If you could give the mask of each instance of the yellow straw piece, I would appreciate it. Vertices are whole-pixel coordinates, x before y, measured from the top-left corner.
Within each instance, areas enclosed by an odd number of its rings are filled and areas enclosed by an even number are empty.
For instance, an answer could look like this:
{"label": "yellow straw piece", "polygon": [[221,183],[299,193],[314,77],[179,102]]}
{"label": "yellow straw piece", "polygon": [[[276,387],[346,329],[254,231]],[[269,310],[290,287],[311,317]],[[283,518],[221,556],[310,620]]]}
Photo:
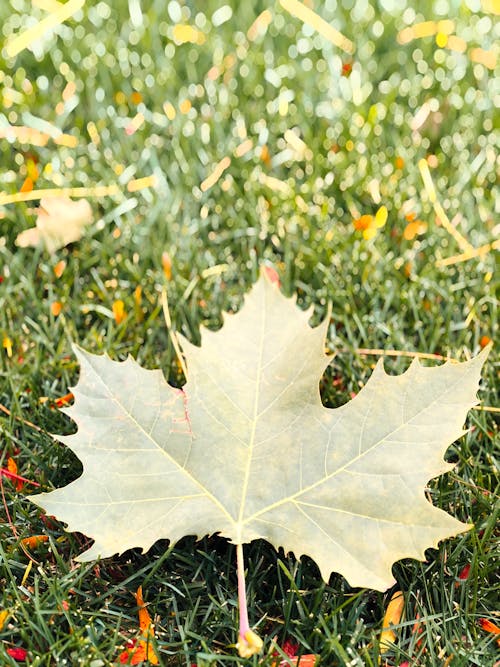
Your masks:
{"label": "yellow straw piece", "polygon": [[169,335],[180,365],[186,380],[188,379],[188,373],[185,361],[181,349],[177,335],[172,326],[168,302],[167,290],[165,286],[162,287],[161,303],[165,321]]}
{"label": "yellow straw piece", "polygon": [[253,146],[253,142],[251,139],[247,139],[241,143],[235,148],[234,153],[235,157],[239,158],[240,157],[241,157],[247,153],[251,150]]}
{"label": "yellow straw piece", "polygon": [[260,175],[260,182],[268,187],[273,190],[289,195],[293,192],[290,187],[286,182],[274,177],[268,176],[262,173]]}
{"label": "yellow straw piece", "polygon": [[[437,34],[440,35],[439,40],[445,46],[447,41],[443,38],[451,34],[455,28],[455,23],[451,20],[443,20],[438,22],[432,21],[428,21],[417,23],[400,31],[397,36],[397,40],[399,44],[406,44],[412,41],[413,39],[429,37]],[[439,42],[438,46],[442,46]]]}
{"label": "yellow straw piece", "polygon": [[93,144],[97,147],[100,143],[100,137],[96,124],[92,121],[90,121],[87,125],[87,131]]}
{"label": "yellow straw piece", "polygon": [[54,139],[54,142],[58,145],[60,145],[71,148],[75,148],[78,144],[78,140],[75,136],[67,134],[62,134]]}
{"label": "yellow straw piece", "polygon": [[[84,6],[85,0],[70,0],[64,5],[58,3],[54,3],[54,9],[47,17],[43,19],[34,26],[22,32],[18,35],[8,41],[5,47],[8,56],[12,58],[28,47],[35,41],[44,35],[48,30],[52,29],[65,21]],[[57,4],[58,8],[55,8],[55,4]]]}
{"label": "yellow straw piece", "polygon": [[463,253],[452,256],[442,259],[436,261],[435,265],[438,267],[443,267],[448,266],[478,257],[482,257],[492,251],[500,250],[500,239],[490,243],[486,244],[477,248],[473,248]]}
{"label": "yellow straw piece", "polygon": [[434,186],[427,162],[424,158],[418,162],[418,166],[421,173],[425,189],[433,206],[435,214],[439,219],[442,225],[446,230],[455,240],[460,248],[465,252],[475,251],[473,247],[461,233],[452,225],[440,203],[437,200],[436,192]]}
{"label": "yellow straw piece", "polygon": [[263,34],[272,20],[272,14],[268,8],[259,14],[259,15],[251,25],[247,32],[247,37],[249,41],[255,41],[259,35]]}
{"label": "yellow straw piece", "polygon": [[344,51],[350,54],[354,53],[354,43],[351,41],[322,18],[316,13],[297,0],[279,0],[282,7],[292,15],[312,27],[326,39]]}
{"label": "yellow straw piece", "polygon": [[373,349],[369,348],[359,348],[354,351],[360,355],[388,356],[401,357],[407,357],[443,361],[449,361],[458,363],[458,360],[450,357],[432,353],[415,352],[413,351],[388,350],[376,348]]}
{"label": "yellow straw piece", "polygon": [[157,179],[155,175],[152,175],[138,179],[131,180],[127,185],[128,192],[135,192],[146,188],[153,187],[157,186]]}
{"label": "yellow straw piece", "polygon": [[495,69],[497,61],[497,54],[492,50],[485,50],[481,48],[474,48],[469,51],[469,56],[472,61],[481,64],[491,70]]}
{"label": "yellow straw piece", "polygon": [[57,188],[34,190],[27,192],[21,192],[9,195],[3,194],[0,195],[0,205],[4,205],[26,201],[30,201],[48,197],[59,197],[63,196],[79,198],[80,197],[100,197],[113,195],[121,193],[121,188],[116,184],[106,186],[85,187],[69,188]]}
{"label": "yellow straw piece", "polygon": [[424,184],[425,189],[429,197],[429,199],[433,204],[436,200],[436,194],[434,186],[427,162],[425,159],[421,159],[418,163],[418,165]]}
{"label": "yellow straw piece", "polygon": [[211,188],[219,179],[225,170],[229,167],[231,163],[231,159],[226,156],[217,164],[215,168],[209,176],[201,183],[200,187],[203,193],[204,192]]}

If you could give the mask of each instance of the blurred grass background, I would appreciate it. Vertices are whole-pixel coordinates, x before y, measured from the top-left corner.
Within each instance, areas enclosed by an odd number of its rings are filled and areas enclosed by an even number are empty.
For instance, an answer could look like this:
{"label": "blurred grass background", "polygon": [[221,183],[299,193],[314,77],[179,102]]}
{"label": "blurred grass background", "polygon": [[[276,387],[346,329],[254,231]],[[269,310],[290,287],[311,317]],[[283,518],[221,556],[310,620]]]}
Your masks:
{"label": "blurred grass background", "polygon": [[[11,414],[0,417],[2,466],[14,457],[20,474],[49,488],[66,484],[81,471],[75,457],[47,434],[71,431],[71,423],[50,407],[77,381],[78,369],[69,349],[71,340],[119,359],[131,352],[145,367],[161,367],[174,384],[182,381],[158,300],[166,283],[174,328],[196,342],[200,326],[220,327],[222,310],[237,309],[264,261],[277,267],[285,294],[298,293],[300,306],[314,304],[316,323],[333,304],[328,346],[338,353],[321,383],[325,404],[340,405],[367,380],[377,356],[359,350],[379,348],[422,352],[466,359],[495,337],[498,326],[498,275],[493,244],[498,243],[499,5],[495,0],[408,2],[352,0],[307,3],[323,19],[353,42],[353,53],[341,49],[287,10],[293,3],[144,1],[86,2],[83,8],[11,58],[7,50],[15,35],[43,20],[56,4],[48,0],[0,2],[2,49],[0,56],[0,402]],[[29,665],[109,665],[138,627],[132,592],[142,582],[155,619],[161,665],[241,664],[230,647],[236,632],[236,585],[233,549],[220,539],[185,540],[173,549],[160,542],[146,556],[133,552],[93,567],[74,567],[71,558],[82,550],[84,537],[65,534],[61,525],[44,525],[38,511],[5,479],[5,522],[0,524],[2,607],[11,613],[1,632],[0,656],[5,665],[17,664],[5,651],[12,646],[27,647]],[[448,451],[456,471],[429,485],[433,501],[463,520],[475,522],[474,530],[429,552],[427,563],[401,562],[394,571],[407,599],[398,646],[383,659],[390,665],[491,665],[495,656],[495,640],[476,625],[479,618],[493,614],[498,594],[494,558],[497,479],[493,457],[498,434],[494,411],[471,411],[468,434]],[[286,557],[262,542],[248,548],[251,619],[266,637],[295,638],[306,652],[317,652],[325,665],[370,665],[378,662],[378,631],[388,597],[368,591],[352,591],[340,576],[325,584],[312,562]],[[42,248],[16,248],[16,235],[34,225],[37,199],[7,203],[9,196],[50,188],[87,188],[95,219],[80,241],[51,254]],[[38,532],[50,535],[50,544],[37,551],[31,572],[18,540]],[[488,363],[480,396],[483,406],[495,406],[498,384],[494,359]],[[439,203],[458,235],[452,236],[436,214],[418,164],[429,169]],[[12,136],[12,126],[24,126],[52,136],[42,146]],[[386,367],[401,373],[408,359],[387,357]],[[119,185],[111,196],[92,196],[93,187]],[[129,193],[130,180],[150,177],[150,185]],[[457,257],[469,248],[485,248],[474,258]],[[72,137],[64,146],[54,140],[61,132]],[[418,613],[424,633],[411,632]],[[38,432],[17,418],[33,421],[43,430]],[[123,301],[124,317],[115,316],[118,301]],[[469,579],[457,577],[471,563]]]}

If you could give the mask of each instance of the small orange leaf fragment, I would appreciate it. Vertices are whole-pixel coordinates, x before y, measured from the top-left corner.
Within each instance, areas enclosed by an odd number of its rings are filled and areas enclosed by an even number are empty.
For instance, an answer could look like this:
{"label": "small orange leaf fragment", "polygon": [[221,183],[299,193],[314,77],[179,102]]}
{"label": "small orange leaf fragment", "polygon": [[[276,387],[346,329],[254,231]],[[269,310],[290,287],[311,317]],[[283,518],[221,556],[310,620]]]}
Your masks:
{"label": "small orange leaf fragment", "polygon": [[261,149],[260,158],[262,162],[267,166],[265,167],[270,167],[271,165],[271,158],[269,150],[267,145],[263,145]]}
{"label": "small orange leaf fragment", "polygon": [[425,233],[427,229],[427,223],[420,220],[415,220],[408,223],[404,230],[403,234],[404,240],[413,240],[417,236]]}
{"label": "small orange leaf fragment", "polygon": [[50,309],[53,316],[56,317],[61,313],[62,307],[62,303],[59,301],[55,301],[50,304]]}
{"label": "small orange leaf fragment", "polygon": [[499,627],[494,623],[488,619],[484,618],[479,618],[478,623],[482,629],[490,633],[496,634],[500,634],[500,627]]}
{"label": "small orange leaf fragment", "polygon": [[21,539],[20,544],[26,548],[35,549],[50,539],[47,535],[35,535]]}
{"label": "small orange leaf fragment", "polygon": [[29,192],[33,190],[34,188],[34,184],[32,178],[28,176],[24,181],[20,189],[20,192]]}
{"label": "small orange leaf fragment", "polygon": [[400,623],[404,608],[404,597],[402,591],[398,590],[393,593],[386,610],[384,617],[379,641],[380,653],[383,654],[390,650],[396,639],[396,633],[391,627]]}
{"label": "small orange leaf fragment", "polygon": [[479,343],[481,348],[483,349],[491,342],[491,338],[486,335],[483,335],[480,340]]}
{"label": "small orange leaf fragment", "polygon": [[15,488],[17,492],[23,489],[24,483],[22,479],[17,475],[18,471],[18,467],[16,462],[13,457],[8,457],[7,462],[7,470],[15,476],[11,478],[14,483],[15,481]]}
{"label": "small orange leaf fragment", "polygon": [[172,261],[170,256],[168,252],[164,251],[162,254],[161,260],[163,272],[167,280],[170,281],[172,277]]}
{"label": "small orange leaf fragment", "polygon": [[114,318],[116,323],[119,324],[126,318],[126,313],[123,300],[120,299],[113,302],[112,306],[112,310]]}
{"label": "small orange leaf fragment", "polygon": [[366,214],[353,221],[354,228],[359,231],[364,231],[369,228],[372,224],[373,220],[373,216]]}
{"label": "small orange leaf fragment", "polygon": [[143,599],[142,586],[139,587],[134,595],[137,601],[139,618],[139,624],[141,631],[141,638],[137,641],[132,641],[126,650],[121,653],[119,657],[120,664],[136,665],[148,660],[150,664],[156,665],[160,663],[151,641],[154,636],[154,632],[151,618]]}
{"label": "small orange leaf fragment", "polygon": [[139,626],[143,633],[148,634],[151,630],[152,621],[149,613],[144,602],[143,594],[142,590],[142,586],[139,587],[134,595],[138,606],[139,622]]}
{"label": "small orange leaf fragment", "polygon": [[64,260],[60,260],[60,261],[56,263],[53,269],[54,275],[59,279],[62,275],[66,267],[66,263]]}
{"label": "small orange leaf fragment", "polygon": [[55,399],[55,405],[59,408],[63,407],[69,404],[74,400],[74,394],[70,392],[65,395]]}

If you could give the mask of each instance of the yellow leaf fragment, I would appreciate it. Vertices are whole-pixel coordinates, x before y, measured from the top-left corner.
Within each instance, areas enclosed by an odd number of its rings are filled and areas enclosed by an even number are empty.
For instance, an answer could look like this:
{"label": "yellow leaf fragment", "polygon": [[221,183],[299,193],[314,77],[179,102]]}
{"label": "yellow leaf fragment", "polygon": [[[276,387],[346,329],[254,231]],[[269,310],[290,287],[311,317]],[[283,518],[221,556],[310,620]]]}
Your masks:
{"label": "yellow leaf fragment", "polygon": [[188,24],[176,24],[173,29],[173,39],[177,44],[190,43],[194,43],[200,45],[204,43],[206,39],[205,34],[193,26]]}
{"label": "yellow leaf fragment", "polygon": [[42,198],[36,222],[36,226],[20,233],[16,239],[16,245],[20,247],[28,247],[43,244],[48,251],[52,253],[65,246],[80,239],[86,226],[91,223],[93,218],[90,204],[84,199],[74,201],[66,197]]}
{"label": "yellow leaf fragment", "polygon": [[10,614],[11,613],[7,610],[1,610],[0,613],[0,631],[2,630]]}
{"label": "yellow leaf fragment", "polygon": [[8,357],[11,358],[12,356],[12,349],[13,345],[12,341],[9,336],[4,336],[3,338],[2,345],[3,347],[6,351]]}
{"label": "yellow leaf fragment", "polygon": [[386,223],[388,216],[388,212],[386,206],[382,205],[377,211],[375,217],[375,225],[378,229],[379,228],[383,227]]}
{"label": "yellow leaf fragment", "polygon": [[119,299],[114,301],[112,305],[112,310],[115,321],[118,326],[125,319],[127,315],[125,310],[125,306],[123,300]]}
{"label": "yellow leaf fragment", "polygon": [[380,653],[383,654],[391,649],[396,640],[396,634],[392,626],[398,625],[401,621],[404,608],[404,595],[400,590],[394,592],[390,600],[385,613],[382,626],[382,629],[379,640]]}

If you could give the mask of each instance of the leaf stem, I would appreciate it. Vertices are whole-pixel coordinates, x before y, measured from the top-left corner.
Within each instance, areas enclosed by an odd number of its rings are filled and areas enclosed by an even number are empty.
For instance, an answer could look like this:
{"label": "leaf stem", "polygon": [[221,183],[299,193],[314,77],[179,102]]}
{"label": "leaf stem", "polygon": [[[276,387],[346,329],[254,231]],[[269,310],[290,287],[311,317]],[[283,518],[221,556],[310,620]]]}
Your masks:
{"label": "leaf stem", "polygon": [[246,593],[244,565],[243,548],[242,544],[236,544],[237,569],[238,591],[239,627],[238,641],[236,647],[239,653],[240,657],[247,658],[260,652],[263,646],[263,641],[257,634],[250,629],[248,618],[248,611]]}
{"label": "leaf stem", "polygon": [[244,639],[245,633],[250,630],[248,616],[244,567],[243,544],[237,544],[236,547],[237,571],[238,589],[239,626],[239,637]]}

